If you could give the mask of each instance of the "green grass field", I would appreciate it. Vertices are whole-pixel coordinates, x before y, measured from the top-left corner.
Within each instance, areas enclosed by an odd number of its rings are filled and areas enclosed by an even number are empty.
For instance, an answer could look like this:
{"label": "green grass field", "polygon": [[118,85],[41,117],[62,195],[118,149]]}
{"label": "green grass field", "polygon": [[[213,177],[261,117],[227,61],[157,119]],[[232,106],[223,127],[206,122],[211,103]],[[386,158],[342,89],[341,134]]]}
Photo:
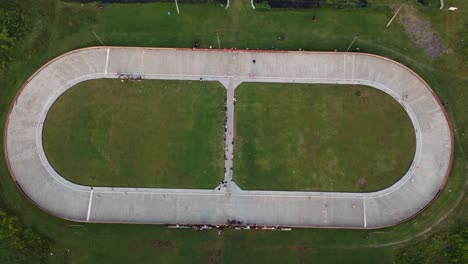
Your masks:
{"label": "green grass field", "polygon": [[[223,175],[223,130],[218,127],[224,121],[220,110],[224,95],[224,88],[217,82],[149,81],[123,83],[118,80],[101,79],[81,83],[68,91],[55,102],[47,117],[44,129],[44,146],[48,159],[59,174],[71,181],[82,185],[107,186],[193,188],[213,188]],[[397,181],[406,171],[413,158],[415,145],[413,128],[408,116],[395,100],[384,93],[370,87],[284,84],[258,84],[250,83],[241,85],[236,91],[239,102],[236,106],[236,168],[235,181],[247,189],[342,191],[373,191],[385,188]]]}
{"label": "green grass field", "polygon": [[161,81],[151,80],[123,83],[119,80],[100,79],[80,83],[61,96],[53,105],[47,117],[43,134],[45,151],[50,162],[57,172],[69,180],[79,184],[94,186],[168,187],[189,188],[214,188],[223,177],[223,115],[221,111],[226,90],[217,82]]}
{"label": "green grass field", "polygon": [[[394,227],[378,230],[332,230],[314,229],[285,232],[253,232],[229,231],[220,236],[214,231],[203,232],[183,230],[172,230],[160,226],[140,225],[79,224],[59,219],[45,213],[29,202],[19,191],[11,179],[4,163],[0,164],[0,205],[20,217],[24,223],[52,241],[52,248],[47,261],[51,263],[257,263],[291,263],[310,262],[333,263],[394,263],[402,252],[423,247],[432,252],[433,243],[425,239],[446,229],[467,225],[466,206],[459,207],[444,221],[446,213],[459,203],[467,205],[467,198],[460,198],[464,193],[467,179],[468,117],[466,113],[467,91],[466,59],[463,50],[468,27],[468,0],[445,0],[445,6],[458,6],[458,12],[441,11],[435,2],[429,7],[419,6],[415,1],[388,1],[374,9],[313,9],[254,11],[249,8],[249,1],[235,1],[244,5],[234,5],[227,10],[217,5],[202,5],[180,4],[181,15],[166,16],[169,9],[175,14],[173,3],[163,3],[128,5],[106,5],[102,10],[91,4],[83,6],[56,0],[25,0],[28,6],[32,29],[15,47],[13,55],[15,61],[0,78],[0,123],[4,123],[8,108],[16,92],[32,73],[49,60],[67,51],[86,46],[101,45],[90,29],[94,29],[107,45],[121,45],[163,47],[190,47],[195,39],[205,47],[212,45],[217,48],[216,31],[220,36],[221,48],[266,48],[345,51],[355,35],[360,35],[353,45],[364,51],[388,57],[407,65],[423,77],[441,98],[449,102],[448,112],[455,128],[455,157],[451,175],[444,190],[436,201],[418,217]],[[389,28],[384,27],[401,2],[408,3],[414,14],[428,21],[450,51],[438,59],[430,60],[405,34],[397,19]],[[422,262],[429,256],[422,253],[417,258]],[[284,33],[284,40],[278,41],[277,36]],[[315,14],[318,24],[310,22]]]}
{"label": "green grass field", "polygon": [[379,190],[390,186],[405,174],[413,159],[415,148],[414,130],[410,120],[403,108],[390,96],[374,88],[364,86],[246,83],[237,88],[236,93],[235,173],[234,179],[244,189],[338,191],[358,192]]}

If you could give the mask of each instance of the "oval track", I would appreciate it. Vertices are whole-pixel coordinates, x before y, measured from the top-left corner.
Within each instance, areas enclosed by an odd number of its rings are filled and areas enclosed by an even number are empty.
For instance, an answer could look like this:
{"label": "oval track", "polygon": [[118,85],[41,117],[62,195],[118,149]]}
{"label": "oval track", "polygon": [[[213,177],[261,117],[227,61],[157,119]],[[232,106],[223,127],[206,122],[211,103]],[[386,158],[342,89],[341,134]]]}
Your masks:
{"label": "oval track", "polygon": [[[453,137],[450,122],[446,113],[433,91],[420,77],[404,66],[391,60],[374,55],[358,53],[294,52],[172,49],[111,47],[93,47],[69,52],[51,61],[38,70],[23,86],[11,104],[4,133],[5,158],[11,174],[18,186],[31,201],[44,210],[58,217],[81,222],[180,224],[224,224],[228,218],[253,224],[304,227],[377,228],[395,225],[416,215],[433,201],[442,189],[449,174],[453,156]],[[386,92],[399,102],[409,115],[415,129],[416,151],[414,159],[407,173],[393,185],[386,189],[370,193],[298,192],[240,190],[232,181],[222,190],[128,188],[95,187],[76,185],[57,174],[46,158],[42,144],[42,134],[43,124],[48,111],[55,100],[70,87],[82,81],[101,78],[117,78],[119,74],[132,74],[146,79],[207,80],[218,80],[227,88],[228,98],[229,130],[233,125],[233,97],[235,88],[242,82],[266,82],[364,84]],[[228,147],[227,152],[232,153],[232,147]],[[225,165],[232,166],[229,161]]]}

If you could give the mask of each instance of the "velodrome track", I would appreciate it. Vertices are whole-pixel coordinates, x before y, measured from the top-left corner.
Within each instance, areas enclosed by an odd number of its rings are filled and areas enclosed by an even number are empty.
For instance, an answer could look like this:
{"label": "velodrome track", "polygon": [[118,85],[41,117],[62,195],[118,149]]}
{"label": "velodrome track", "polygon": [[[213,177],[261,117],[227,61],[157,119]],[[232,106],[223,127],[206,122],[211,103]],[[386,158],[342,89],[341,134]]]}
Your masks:
{"label": "velodrome track", "polygon": [[[4,148],[6,160],[12,177],[25,195],[39,207],[51,214],[69,220],[83,222],[179,224],[225,224],[228,218],[252,224],[300,227],[377,228],[395,225],[416,215],[435,199],[444,186],[450,172],[453,156],[453,137],[450,122],[446,113],[433,91],[420,77],[403,65],[382,57],[360,53],[293,52],[175,49],[109,47],[92,47],[69,52],[51,61],[38,70],[22,87],[11,105],[4,132]],[[55,100],[69,88],[82,81],[101,78],[115,78],[121,73],[139,75],[146,79],[211,80],[219,81],[227,88],[229,120],[229,130],[232,131],[234,89],[242,82],[269,82],[363,84],[382,90],[399,102],[409,115],[415,130],[416,150],[413,162],[404,176],[389,188],[370,193],[296,192],[241,190],[230,180],[227,187],[220,190],[91,187],[74,184],[57,174],[47,160],[42,144],[43,124],[48,111]],[[233,151],[231,147],[226,149],[229,154]]]}

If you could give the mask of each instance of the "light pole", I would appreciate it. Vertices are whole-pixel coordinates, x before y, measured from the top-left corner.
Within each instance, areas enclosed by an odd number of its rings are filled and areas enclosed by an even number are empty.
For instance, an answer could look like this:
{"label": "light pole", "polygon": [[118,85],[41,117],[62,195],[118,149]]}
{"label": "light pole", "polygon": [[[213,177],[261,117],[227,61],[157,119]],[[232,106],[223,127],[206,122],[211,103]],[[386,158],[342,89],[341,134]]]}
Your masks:
{"label": "light pole", "polygon": [[398,9],[390,20],[387,24],[386,27],[388,28],[392,22],[399,12],[403,6],[403,3]]}
{"label": "light pole", "polygon": [[178,14],[180,14],[177,0],[175,0],[176,9]]}
{"label": "light pole", "polygon": [[356,35],[348,47],[346,51],[347,53],[355,41],[359,36],[360,35]]}
{"label": "light pole", "polygon": [[96,33],[92,27],[91,30],[94,35],[99,41],[104,47],[105,45],[103,42]]}

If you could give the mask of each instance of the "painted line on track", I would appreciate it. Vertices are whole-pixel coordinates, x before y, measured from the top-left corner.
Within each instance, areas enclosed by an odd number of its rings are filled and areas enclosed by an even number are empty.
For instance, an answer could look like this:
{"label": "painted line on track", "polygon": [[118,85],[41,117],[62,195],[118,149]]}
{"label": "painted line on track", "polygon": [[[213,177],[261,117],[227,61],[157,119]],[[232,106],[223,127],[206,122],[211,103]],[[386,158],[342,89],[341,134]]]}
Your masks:
{"label": "painted line on track", "polygon": [[91,209],[92,205],[93,194],[94,190],[91,190],[90,193],[89,202],[88,206],[87,213],[86,221],[89,222]]}

